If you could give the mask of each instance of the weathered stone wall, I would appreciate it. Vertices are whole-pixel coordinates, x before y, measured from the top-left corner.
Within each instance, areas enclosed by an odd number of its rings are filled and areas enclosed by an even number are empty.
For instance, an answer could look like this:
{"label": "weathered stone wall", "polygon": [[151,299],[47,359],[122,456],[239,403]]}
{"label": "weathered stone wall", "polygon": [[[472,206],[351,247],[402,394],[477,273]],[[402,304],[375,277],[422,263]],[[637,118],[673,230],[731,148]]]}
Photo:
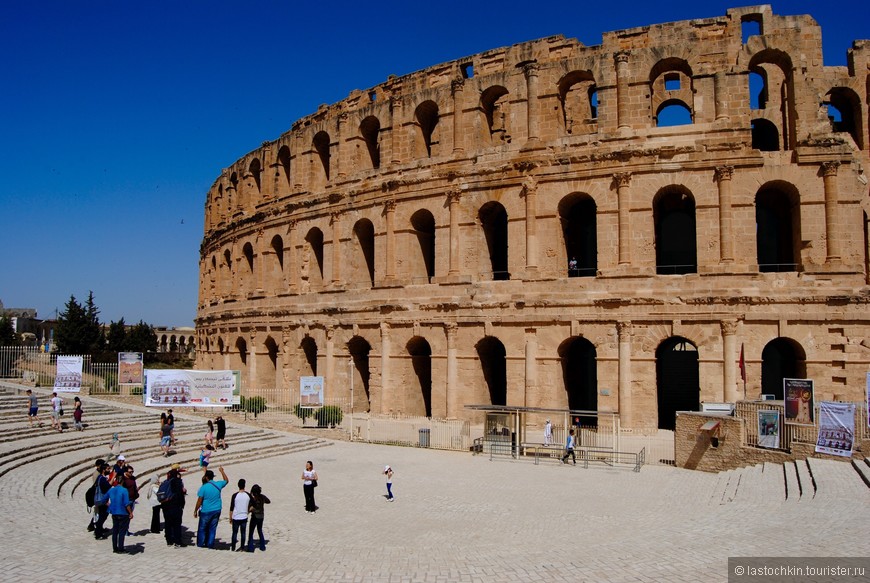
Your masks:
{"label": "weathered stone wall", "polygon": [[[610,32],[594,48],[557,36],[489,51],[399,77],[322,108],[224,170],[208,192],[201,257],[197,342],[197,366],[241,369],[248,387],[297,389],[299,375],[325,375],[327,396],[349,397],[348,357],[353,354],[355,375],[357,407],[384,412],[475,418],[463,406],[484,403],[619,411],[623,427],[646,429],[660,426],[658,397],[670,390],[657,368],[659,348],[678,340],[697,352],[697,401],[732,401],[761,393],[763,352],[774,340],[785,339],[816,386],[816,398],[861,400],[870,356],[867,220],[868,46],[856,41],[847,67],[823,67],[819,26],[808,16],[778,16],[763,6],[729,10],[725,16]],[[783,235],[771,243],[758,240],[757,214],[771,210]],[[659,127],[659,108],[668,104],[689,113],[689,124]],[[750,107],[750,72],[766,80],[763,108]],[[834,127],[822,102],[836,104],[847,123]],[[741,39],[746,20],[759,21],[762,34]],[[744,346],[747,377],[745,391],[735,365]],[[568,271],[573,254],[582,253],[584,273]],[[770,268],[764,247],[779,247]]]}

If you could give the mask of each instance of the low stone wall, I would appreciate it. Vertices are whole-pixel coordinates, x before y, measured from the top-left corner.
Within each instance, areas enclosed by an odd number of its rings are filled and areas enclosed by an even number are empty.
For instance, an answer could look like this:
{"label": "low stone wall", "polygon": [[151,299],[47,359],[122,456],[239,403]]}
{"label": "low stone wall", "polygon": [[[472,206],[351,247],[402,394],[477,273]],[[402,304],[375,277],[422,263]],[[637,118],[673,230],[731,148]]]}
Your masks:
{"label": "low stone wall", "polygon": [[[866,451],[870,451],[870,440],[863,440],[857,443],[852,458],[847,458],[816,453],[813,444],[793,443],[790,452],[745,446],[744,431],[744,419],[715,413],[681,412],[677,416],[674,436],[675,462],[677,467],[713,472],[749,466],[764,462],[781,463],[813,457],[831,459],[847,462],[853,459],[864,459]],[[707,421],[720,421],[718,433],[701,431],[701,428]]]}

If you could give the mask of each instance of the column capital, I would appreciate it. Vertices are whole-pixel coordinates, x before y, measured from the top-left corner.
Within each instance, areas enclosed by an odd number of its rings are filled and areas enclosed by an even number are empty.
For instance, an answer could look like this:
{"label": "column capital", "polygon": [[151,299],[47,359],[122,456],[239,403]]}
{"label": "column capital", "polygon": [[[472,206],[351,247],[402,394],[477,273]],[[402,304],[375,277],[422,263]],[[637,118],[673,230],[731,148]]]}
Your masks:
{"label": "column capital", "polygon": [[458,332],[458,324],[455,322],[445,322],[444,325],[445,332],[448,340],[451,343],[456,340]]}
{"label": "column capital", "polygon": [[838,169],[840,165],[840,161],[829,161],[821,163],[821,171],[823,176],[836,176],[838,173]]}
{"label": "column capital", "polygon": [[731,336],[736,335],[739,321],[735,320],[724,320],[720,322],[720,326],[723,334],[723,336]]}
{"label": "column capital", "polygon": [[462,197],[463,191],[460,187],[457,186],[447,191],[446,194],[449,205],[453,205],[459,203]]}
{"label": "column capital", "polygon": [[456,78],[451,80],[450,87],[451,91],[451,95],[462,92],[464,89],[465,79],[461,78]]}
{"label": "column capital", "polygon": [[524,75],[528,78],[533,76],[537,76],[538,72],[540,69],[540,64],[536,61],[533,61],[522,64],[522,68]]}
{"label": "column capital", "polygon": [[384,202],[384,210],[386,213],[390,213],[394,212],[396,207],[396,203],[395,199],[389,199]]}
{"label": "column capital", "polygon": [[614,53],[614,59],[617,64],[624,64],[628,62],[631,52],[626,50],[621,50]]}
{"label": "column capital", "polygon": [[733,176],[734,167],[729,165],[719,166],[715,168],[715,178],[718,183],[725,180],[731,180]]}
{"label": "column capital", "polygon": [[617,187],[622,187],[629,186],[631,181],[632,174],[629,172],[621,172],[617,173],[614,173],[613,178],[616,183]]}
{"label": "column capital", "polygon": [[330,213],[330,225],[335,225],[339,223],[344,212],[340,210],[335,210]]}
{"label": "column capital", "polygon": [[631,321],[618,321],[616,324],[618,335],[621,340],[626,339],[631,337],[632,333],[632,325]]}
{"label": "column capital", "polygon": [[335,327],[331,325],[328,325],[324,327],[325,331],[326,340],[331,342],[334,338],[335,332]]}
{"label": "column capital", "polygon": [[379,326],[380,327],[381,337],[385,339],[389,338],[391,331],[391,325],[387,322],[381,322]]}
{"label": "column capital", "polygon": [[523,181],[522,187],[520,195],[523,196],[534,196],[537,192],[537,180],[533,177],[526,177]]}

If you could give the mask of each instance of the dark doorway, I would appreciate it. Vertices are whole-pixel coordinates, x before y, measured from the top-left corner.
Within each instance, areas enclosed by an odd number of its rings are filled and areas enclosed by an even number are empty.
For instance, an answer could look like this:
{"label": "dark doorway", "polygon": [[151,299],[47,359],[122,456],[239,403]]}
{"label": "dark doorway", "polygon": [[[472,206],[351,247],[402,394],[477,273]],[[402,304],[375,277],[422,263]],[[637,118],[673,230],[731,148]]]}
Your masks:
{"label": "dark doorway", "polygon": [[313,257],[313,261],[310,261],[308,267],[309,280],[313,283],[322,284],[323,280],[323,233],[319,228],[315,227],[310,230],[306,236],[305,239],[309,246],[310,253]]}
{"label": "dark doorway", "polygon": [[559,205],[559,212],[561,221],[566,254],[565,261],[569,277],[594,277],[597,272],[597,237],[596,206],[594,200],[587,195],[573,194],[562,200]]}
{"label": "dark doorway", "polygon": [[784,398],[783,378],[806,378],[806,369],[803,352],[791,340],[783,338],[777,338],[768,343],[762,351],[762,375],[761,382],[763,394],[773,394],[778,401]]}
{"label": "dark doorway", "polygon": [[795,236],[793,229],[792,202],[788,194],[776,188],[764,188],[758,192],[756,200],[757,258],[760,272],[788,272],[797,270],[797,265],[795,259]]}
{"label": "dark doorway", "polygon": [[362,219],[355,224],[353,231],[358,243],[358,247],[362,257],[362,261],[364,265],[365,281],[373,287],[374,283],[375,268],[374,263],[375,252],[374,243],[375,237],[373,224],[367,219]]}
{"label": "dark doorway", "polygon": [[420,393],[424,404],[424,413],[426,417],[431,417],[431,390],[432,386],[431,371],[431,348],[428,342],[424,339],[420,337],[414,337],[407,343],[407,349],[412,361],[413,368],[418,380]]}
{"label": "dark doorway", "polygon": [[770,121],[763,119],[753,119],[751,124],[752,148],[762,151],[780,151],[779,136],[779,132],[776,126]]}
{"label": "dark doorway", "polygon": [[485,236],[490,259],[493,280],[510,280],[508,269],[508,217],[505,209],[499,202],[489,202],[482,207],[479,212],[479,217]]}
{"label": "dark doorway", "polygon": [[696,411],[700,409],[700,392],[698,354],[697,349],[690,341],[681,337],[673,337],[663,341],[656,352],[657,394],[658,406],[658,429],[674,430],[676,411]]}
{"label": "dark doorway", "polygon": [[497,405],[506,406],[507,402],[506,359],[506,350],[501,341],[494,337],[488,336],[477,343],[476,348],[490,396],[491,405]]}
{"label": "dark doorway", "polygon": [[[568,408],[572,410],[597,411],[597,398],[598,394],[596,350],[593,344],[584,338],[575,337],[564,341],[558,351],[561,361],[564,386],[567,396]],[[597,417],[593,417],[585,421],[597,425]]]}
{"label": "dark doorway", "polygon": [[[304,373],[300,376],[317,376],[317,363],[318,349],[315,340],[309,336],[306,336],[301,343],[301,348],[303,351],[309,370],[302,372]],[[305,372],[310,373],[306,375]]]}
{"label": "dark doorway", "polygon": [[695,204],[692,195],[683,189],[675,189],[659,193],[654,204],[654,214],[656,241],[657,274],[684,274],[697,272],[697,258],[695,212]]}
{"label": "dark doorway", "polygon": [[[365,398],[362,409],[367,412],[371,411],[370,402],[370,393],[369,382],[370,378],[369,363],[369,356],[371,348],[368,342],[361,337],[355,335],[348,343],[348,348],[353,364],[353,369],[352,374],[358,375],[354,380],[354,409],[358,409],[358,404],[360,400],[357,395],[364,394]],[[357,378],[361,383],[361,387],[356,383]],[[364,390],[359,391],[360,388]]]}
{"label": "dark doorway", "polygon": [[[435,274],[435,219],[430,211],[422,209],[414,213],[411,218],[411,225],[414,230],[419,245],[422,261],[422,266],[425,271],[426,281],[431,283],[431,279]],[[419,273],[415,269],[414,274]]]}

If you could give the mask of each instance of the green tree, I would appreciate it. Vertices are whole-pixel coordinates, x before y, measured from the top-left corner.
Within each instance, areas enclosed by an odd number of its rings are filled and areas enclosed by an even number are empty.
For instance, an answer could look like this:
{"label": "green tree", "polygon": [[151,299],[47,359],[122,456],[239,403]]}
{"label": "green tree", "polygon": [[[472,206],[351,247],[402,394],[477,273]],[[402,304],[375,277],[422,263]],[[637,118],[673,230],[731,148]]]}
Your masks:
{"label": "green tree", "polygon": [[20,344],[20,336],[15,331],[11,319],[4,315],[0,317],[0,346],[11,346]]}
{"label": "green tree", "polygon": [[149,353],[150,352],[156,352],[157,348],[157,336],[153,327],[141,320],[137,324],[130,329],[126,336],[125,350],[135,352]]}
{"label": "green tree", "polygon": [[122,352],[127,350],[127,345],[128,341],[127,336],[127,332],[124,318],[122,318],[117,322],[112,321],[110,323],[106,339],[107,341],[107,350],[113,352]]}
{"label": "green tree", "polygon": [[85,306],[80,305],[72,294],[63,311],[59,314],[55,334],[55,338],[59,351],[66,354],[87,354],[105,347],[99,343],[103,337],[98,318],[99,311],[93,300],[93,294],[91,291]]}

